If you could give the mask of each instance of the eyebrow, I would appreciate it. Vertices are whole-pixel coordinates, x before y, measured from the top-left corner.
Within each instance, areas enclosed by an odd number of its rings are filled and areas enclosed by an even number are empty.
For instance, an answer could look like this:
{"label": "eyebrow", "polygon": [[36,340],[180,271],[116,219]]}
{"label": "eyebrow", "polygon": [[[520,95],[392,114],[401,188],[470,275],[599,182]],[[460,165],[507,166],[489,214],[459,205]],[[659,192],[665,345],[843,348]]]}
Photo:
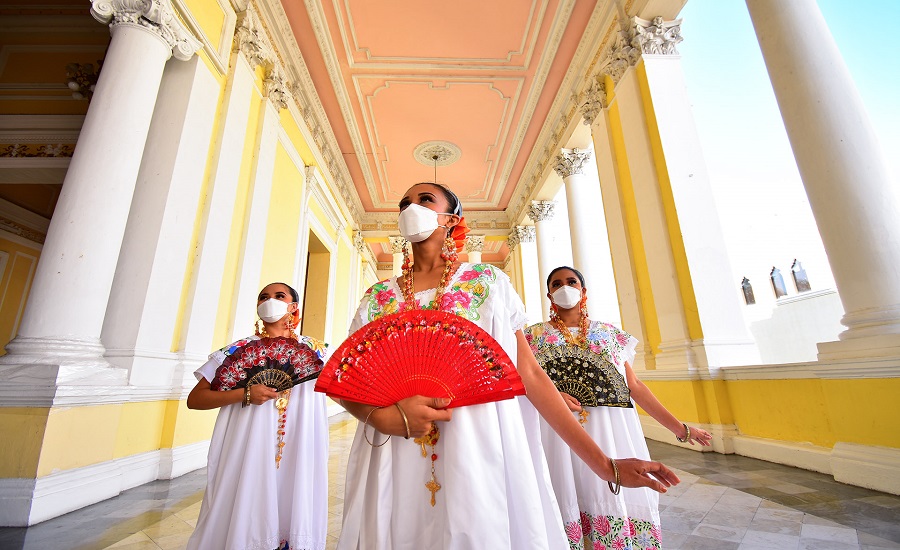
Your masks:
{"label": "eyebrow", "polygon": [[[418,196],[420,197],[427,196],[435,197],[435,194],[431,192],[427,191],[422,191],[424,192],[419,192]],[[403,204],[404,201],[412,200],[408,197],[404,196],[400,201],[398,204],[398,206]]]}

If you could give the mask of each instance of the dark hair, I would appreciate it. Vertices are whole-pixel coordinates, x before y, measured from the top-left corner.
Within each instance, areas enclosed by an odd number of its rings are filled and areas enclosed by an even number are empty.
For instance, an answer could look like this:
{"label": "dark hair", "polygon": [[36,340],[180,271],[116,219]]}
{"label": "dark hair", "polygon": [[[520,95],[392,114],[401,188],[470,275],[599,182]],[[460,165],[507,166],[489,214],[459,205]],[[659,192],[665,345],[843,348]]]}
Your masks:
{"label": "dark hair", "polygon": [[559,266],[551,271],[546,281],[548,292],[550,291],[550,285],[552,278],[554,274],[561,270],[569,270],[575,273],[580,282],[582,287],[586,287],[585,279],[581,272],[580,272],[574,268],[567,266]]}
{"label": "dark hair", "polygon": [[273,282],[264,286],[272,286],[270,285],[277,284],[282,285],[288,288],[294,302],[299,303],[300,299],[299,294],[294,288],[287,284],[282,282]]}
{"label": "dark hair", "polygon": [[[449,213],[462,217],[462,208],[461,201],[455,193],[445,185],[434,182],[421,182],[414,185],[421,185],[423,184],[432,185],[440,189],[448,202],[450,207]],[[452,236],[453,231],[452,229],[448,235]]]}

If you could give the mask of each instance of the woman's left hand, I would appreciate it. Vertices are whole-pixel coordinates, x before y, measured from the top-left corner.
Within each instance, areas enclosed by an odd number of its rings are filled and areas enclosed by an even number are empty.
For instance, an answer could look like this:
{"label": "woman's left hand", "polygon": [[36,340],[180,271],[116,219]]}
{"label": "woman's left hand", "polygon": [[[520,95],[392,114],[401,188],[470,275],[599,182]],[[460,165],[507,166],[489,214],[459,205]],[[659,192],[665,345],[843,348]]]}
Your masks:
{"label": "woman's left hand", "polygon": [[707,431],[700,428],[690,427],[690,444],[693,445],[695,440],[702,446],[710,446],[711,444],[712,435]]}

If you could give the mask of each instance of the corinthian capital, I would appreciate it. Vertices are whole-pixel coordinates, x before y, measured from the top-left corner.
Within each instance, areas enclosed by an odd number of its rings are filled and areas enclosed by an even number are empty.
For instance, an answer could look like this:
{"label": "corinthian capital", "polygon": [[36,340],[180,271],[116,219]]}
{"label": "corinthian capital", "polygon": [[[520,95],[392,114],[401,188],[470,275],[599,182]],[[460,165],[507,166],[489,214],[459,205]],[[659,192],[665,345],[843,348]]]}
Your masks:
{"label": "corinthian capital", "polygon": [[400,236],[390,236],[389,238],[391,250],[392,254],[402,253],[406,245],[407,241],[404,237]]}
{"label": "corinthian capital", "polygon": [[485,241],[485,237],[482,235],[469,235],[466,240],[465,245],[465,252],[482,252],[484,247]]}
{"label": "corinthian capital", "polygon": [[269,65],[273,64],[276,56],[269,40],[257,16],[253,10],[249,8],[238,15],[234,39],[234,50],[243,53],[252,68],[261,65]]}
{"label": "corinthian capital", "polygon": [[606,105],[607,98],[605,88],[598,78],[593,78],[589,87],[585,91],[580,109],[584,120],[584,124],[590,126],[602,110]]}
{"label": "corinthian capital", "polygon": [[678,55],[676,45],[683,40],[680,30],[681,19],[666,21],[658,15],[651,22],[637,17],[633,17],[632,38],[631,44],[643,54],[664,55]]}
{"label": "corinthian capital", "polygon": [[584,166],[592,157],[592,150],[580,150],[576,148],[570,150],[562,149],[560,154],[556,155],[554,169],[559,176],[564,179],[570,176],[584,173]]}
{"label": "corinthian capital", "polygon": [[107,23],[110,27],[125,26],[139,28],[152,33],[164,41],[170,47],[170,54],[182,61],[189,60],[202,46],[201,42],[184,26],[175,14],[170,0],[91,0],[91,14],[98,22]]}
{"label": "corinthian capital", "polygon": [[536,223],[542,221],[552,219],[556,205],[556,201],[532,201],[531,206],[527,209],[526,213],[529,218]]}
{"label": "corinthian capital", "polygon": [[516,226],[507,238],[508,248],[512,251],[522,242],[535,242],[535,230],[534,226]]}

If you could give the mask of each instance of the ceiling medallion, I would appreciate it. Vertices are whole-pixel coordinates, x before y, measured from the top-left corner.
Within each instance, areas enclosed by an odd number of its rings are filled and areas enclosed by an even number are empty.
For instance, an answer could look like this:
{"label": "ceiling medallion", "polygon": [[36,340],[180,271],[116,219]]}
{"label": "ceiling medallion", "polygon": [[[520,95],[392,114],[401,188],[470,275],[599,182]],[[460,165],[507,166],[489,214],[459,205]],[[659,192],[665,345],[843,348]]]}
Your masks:
{"label": "ceiling medallion", "polygon": [[429,167],[438,166],[446,166],[455,163],[461,156],[461,149],[456,145],[447,141],[436,140],[421,143],[414,149],[413,154],[416,160],[420,163]]}

